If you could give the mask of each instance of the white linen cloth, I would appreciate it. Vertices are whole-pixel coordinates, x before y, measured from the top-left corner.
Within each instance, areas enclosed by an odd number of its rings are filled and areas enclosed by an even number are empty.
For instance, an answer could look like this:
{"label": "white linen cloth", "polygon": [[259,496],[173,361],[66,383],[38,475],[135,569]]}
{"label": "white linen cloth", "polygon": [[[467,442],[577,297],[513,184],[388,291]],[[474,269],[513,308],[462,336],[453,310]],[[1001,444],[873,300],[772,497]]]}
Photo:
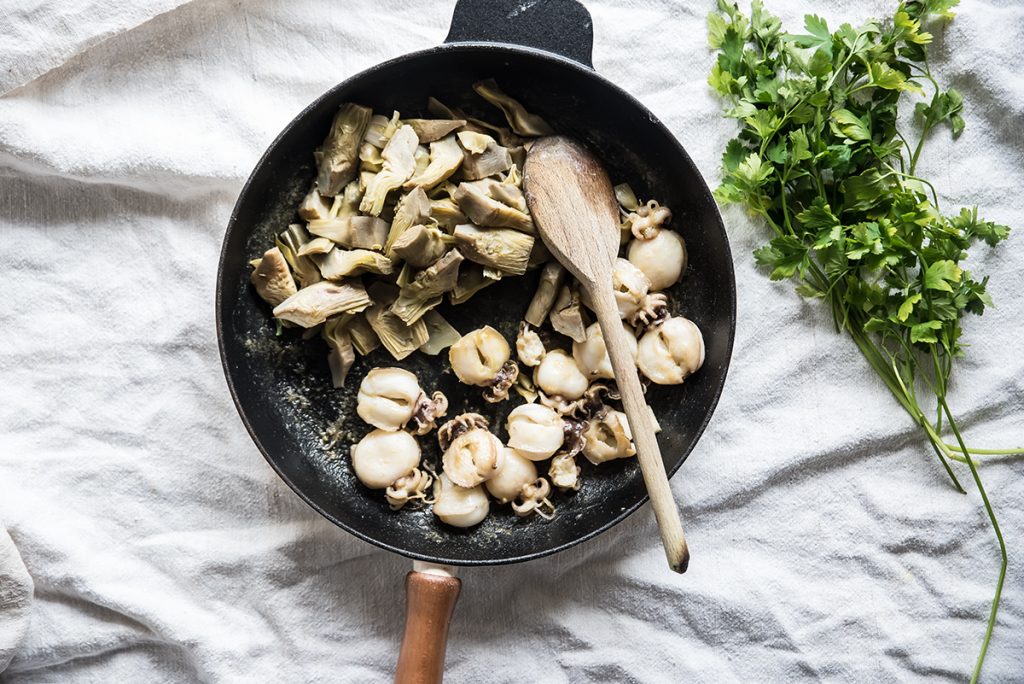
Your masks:
{"label": "white linen cloth", "polygon": [[[436,44],[445,36],[453,3],[394,0],[1,1],[0,9],[0,253],[0,513],[36,584],[28,636],[0,679],[7,682],[384,681],[390,676],[402,627],[405,560],[350,537],[312,512],[276,477],[249,440],[230,401],[218,360],[213,317],[215,270],[224,226],[241,184],[273,137],[306,103],[343,78],[384,59]],[[684,507],[693,560],[685,576],[668,573],[649,508],[594,541],[533,563],[462,571],[463,593],[452,628],[447,665],[449,682],[588,682],[966,681],[980,644],[998,567],[997,548],[976,492],[958,496],[929,449],[847,339],[835,335],[823,308],[794,296],[791,285],[770,283],[750,256],[767,232],[739,211],[724,212],[736,262],[739,318],[734,358],[723,399],[705,436],[672,484]],[[966,321],[967,358],[960,363],[951,397],[970,445],[1019,447],[1024,440],[1021,270],[1024,266],[1024,137],[1024,81],[1019,76],[1024,8],[1014,0],[968,0],[950,27],[939,30],[931,61],[939,76],[965,93],[967,128],[959,142],[938,131],[925,153],[925,174],[938,184],[946,211],[973,203],[1018,231],[996,251],[978,246],[971,267],[989,274],[997,308]],[[704,18],[713,2],[592,0],[595,68],[637,96],[675,132],[713,185],[724,145],[735,131],[704,82],[713,57],[705,45]],[[1020,682],[1024,674],[1024,464],[991,459],[981,468],[1012,554],[1000,616],[985,671],[985,682]],[[896,2],[829,0],[814,5],[832,26],[890,12]],[[792,31],[800,28],[806,2],[767,0]]]}

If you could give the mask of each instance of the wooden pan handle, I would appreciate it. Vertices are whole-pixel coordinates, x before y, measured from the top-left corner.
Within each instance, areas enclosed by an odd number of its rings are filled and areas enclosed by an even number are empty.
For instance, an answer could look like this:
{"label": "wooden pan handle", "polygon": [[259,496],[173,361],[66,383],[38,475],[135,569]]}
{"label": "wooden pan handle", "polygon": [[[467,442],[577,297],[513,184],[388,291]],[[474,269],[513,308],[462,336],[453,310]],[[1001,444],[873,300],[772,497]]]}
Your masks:
{"label": "wooden pan handle", "polygon": [[459,595],[461,583],[459,579],[448,574],[428,572],[420,572],[413,570],[406,575],[406,616],[405,629],[395,675],[395,684],[439,684],[443,681],[444,664],[449,623]]}
{"label": "wooden pan handle", "polygon": [[614,373],[615,378],[637,451],[643,477],[655,515],[670,568],[677,573],[685,573],[689,560],[689,552],[678,507],[673,496],[657,440],[653,415],[646,401],[633,357],[619,315],[610,283],[595,285],[590,292]]}

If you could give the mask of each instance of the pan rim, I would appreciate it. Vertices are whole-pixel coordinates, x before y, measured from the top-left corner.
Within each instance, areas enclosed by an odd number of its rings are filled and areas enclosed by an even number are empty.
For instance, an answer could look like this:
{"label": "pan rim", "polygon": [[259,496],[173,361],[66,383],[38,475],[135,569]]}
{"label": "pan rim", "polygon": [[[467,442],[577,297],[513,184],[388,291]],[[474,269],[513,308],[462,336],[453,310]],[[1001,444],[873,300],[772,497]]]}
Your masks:
{"label": "pan rim", "polygon": [[734,346],[737,313],[736,280],[731,248],[721,214],[705,179],[675,134],[643,104],[633,96],[595,70],[574,60],[544,50],[505,43],[462,41],[442,44],[389,59],[354,74],[328,89],[309,103],[278,133],[259,158],[241,189],[229,217],[219,257],[215,298],[216,327],[221,365],[236,411],[254,444],[274,471],[302,501],[333,524],[359,539],[406,558],[440,564],[465,567],[513,564],[536,559],[557,553],[594,538],[618,525],[650,500],[646,494],[601,526],[562,544],[550,548],[511,557],[475,559],[454,559],[402,549],[365,533],[326,511],[289,478],[266,448],[244,409],[232,376],[225,340],[224,274],[230,240],[237,228],[239,212],[259,171],[264,167],[281,141],[323,101],[373,72],[441,52],[496,52],[523,56],[555,62],[574,71],[581,77],[595,80],[629,105],[646,114],[652,125],[662,130],[672,142],[671,153],[679,157],[701,181],[701,193],[714,211],[715,224],[723,239],[728,280],[732,285],[728,293],[729,320],[725,359],[721,369],[721,379],[689,446],[667,473],[670,479],[680,469],[702,437],[716,410],[726,383]]}

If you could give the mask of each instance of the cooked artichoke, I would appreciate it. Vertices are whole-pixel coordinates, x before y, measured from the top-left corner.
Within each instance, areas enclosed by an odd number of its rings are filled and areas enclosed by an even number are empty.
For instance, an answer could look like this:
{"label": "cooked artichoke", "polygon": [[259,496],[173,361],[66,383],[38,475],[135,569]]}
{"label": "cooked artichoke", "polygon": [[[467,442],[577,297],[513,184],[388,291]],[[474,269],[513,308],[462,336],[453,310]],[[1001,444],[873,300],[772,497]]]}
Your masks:
{"label": "cooked artichoke", "polygon": [[622,183],[617,185],[613,188],[616,199],[622,210],[629,212],[633,212],[637,210],[640,205],[638,200],[629,183]]}
{"label": "cooked artichoke", "polygon": [[364,188],[361,187],[358,179],[350,182],[346,185],[341,193],[334,198],[329,214],[329,218],[346,218],[358,215],[358,207],[362,197]]}
{"label": "cooked artichoke", "polygon": [[453,237],[435,227],[423,225],[416,225],[407,230],[396,240],[392,246],[393,255],[403,260],[415,268],[424,268],[439,259],[454,243]]}
{"label": "cooked artichoke", "polygon": [[383,166],[383,160],[380,149],[367,142],[363,142],[359,149],[360,170],[363,171],[379,172]]}
{"label": "cooked artichoke", "polygon": [[395,207],[395,214],[384,245],[384,254],[390,258],[393,258],[393,247],[396,241],[406,230],[414,225],[424,224],[429,220],[431,212],[431,203],[422,187],[417,187],[401,197]]}
{"label": "cooked artichoke", "polygon": [[500,181],[492,179],[487,179],[475,182],[489,197],[503,204],[524,214],[528,214],[528,207],[524,194],[520,188],[516,183],[509,180]]}
{"label": "cooked artichoke", "polygon": [[553,134],[553,130],[541,117],[528,113],[521,103],[504,93],[493,79],[488,79],[474,84],[473,88],[478,94],[489,102],[502,110],[510,126],[514,132],[520,135],[536,137]]}
{"label": "cooked artichoke", "polygon": [[328,362],[332,377],[332,383],[335,388],[343,387],[347,374],[355,360],[355,354],[348,326],[349,319],[347,315],[327,319],[320,333],[330,349],[328,356]]}
{"label": "cooked artichoke", "polygon": [[264,253],[263,257],[254,262],[255,267],[250,278],[258,294],[269,304],[273,307],[281,303],[296,293],[297,288],[287,263],[279,248],[274,247]]}
{"label": "cooked artichoke", "polygon": [[386,309],[386,305],[377,304],[366,311],[366,319],[384,346],[396,360],[402,360],[424,344],[428,339],[429,335],[425,323],[420,319],[409,326],[393,313]]}
{"label": "cooked artichoke", "polygon": [[387,221],[377,217],[363,216],[351,216],[343,218],[332,218],[310,221],[308,227],[310,233],[328,239],[341,246],[348,248],[380,250],[385,243],[390,227]]}
{"label": "cooked artichoke", "polygon": [[370,119],[364,136],[362,142],[365,142],[379,149],[383,149],[386,145],[397,129],[399,120],[398,112],[394,112],[390,119],[383,115],[373,115]]}
{"label": "cooked artichoke", "polygon": [[457,250],[451,250],[427,269],[418,274],[407,286],[402,288],[398,297],[389,310],[407,323],[411,323],[419,319],[427,311],[439,304],[443,293],[451,290],[456,286],[459,268],[463,260],[462,254]]}
{"label": "cooked artichoke", "polygon": [[327,238],[317,237],[304,244],[298,251],[299,256],[321,255],[326,254],[335,248],[335,243]]}
{"label": "cooked artichoke", "polygon": [[419,186],[429,189],[449,178],[459,167],[463,161],[464,155],[462,148],[454,135],[450,135],[438,141],[430,143],[430,154],[429,163],[423,171],[417,173],[405,183],[404,187],[408,188]]}
{"label": "cooked artichoke", "polygon": [[331,205],[319,192],[315,184],[307,194],[299,205],[298,212],[300,218],[307,221],[326,218],[330,215]]}
{"label": "cooked artichoke", "polygon": [[416,165],[414,157],[418,142],[415,132],[409,125],[399,127],[383,149],[382,156],[384,161],[382,170],[370,181],[360,205],[360,211],[376,216],[380,215],[389,192],[399,187],[413,175]]}
{"label": "cooked artichoke", "polygon": [[[491,180],[481,181],[460,183],[454,195],[454,199],[463,213],[477,225],[489,227],[507,227],[531,235],[536,233],[533,222],[528,214],[493,197],[491,193],[497,192],[498,196],[507,198],[514,202],[523,197],[516,187]],[[521,203],[525,209],[525,199]]]}
{"label": "cooked artichoke", "polygon": [[321,147],[315,154],[319,166],[317,184],[320,194],[327,196],[335,196],[355,177],[357,170],[358,151],[372,114],[369,108],[351,103],[345,103],[335,116],[330,130]]}
{"label": "cooked artichoke", "polygon": [[511,167],[513,162],[508,149],[492,141],[481,153],[466,153],[461,168],[462,176],[468,180],[477,180],[508,171]]}
{"label": "cooked artichoke", "polygon": [[430,205],[430,217],[446,230],[450,233],[454,231],[455,226],[467,222],[467,218],[453,199],[445,198],[431,200]]}
{"label": "cooked artichoke", "polygon": [[310,241],[310,236],[300,224],[291,224],[287,229],[279,234],[276,239],[276,245],[290,266],[300,288],[308,286],[321,280],[320,272],[310,257],[302,256],[298,254],[301,247]]}
{"label": "cooked artichoke", "polygon": [[488,146],[496,143],[493,137],[481,132],[471,131],[466,130],[458,133],[457,138],[461,146],[465,149],[467,153],[479,155],[485,152]]}
{"label": "cooked artichoke", "polygon": [[420,351],[429,355],[436,355],[448,348],[461,338],[461,334],[444,319],[437,311],[432,310],[425,313],[422,319],[426,325],[428,333],[428,340],[420,347]]}
{"label": "cooked artichoke", "polygon": [[364,313],[358,313],[352,315],[348,321],[346,326],[353,345],[356,351],[360,355],[365,356],[380,346],[380,340],[369,324]]}
{"label": "cooked artichoke", "polygon": [[587,325],[584,319],[579,294],[577,290],[565,284],[560,291],[554,303],[549,316],[550,323],[556,331],[569,337],[576,342],[584,342],[587,338],[586,329]]}
{"label": "cooked artichoke", "polygon": [[273,314],[276,318],[307,328],[323,323],[328,317],[341,313],[362,311],[371,305],[370,297],[359,281],[335,282],[321,281],[301,289],[273,309]]}
{"label": "cooked artichoke", "polygon": [[380,274],[389,274],[393,272],[393,265],[391,260],[377,252],[362,249],[346,250],[336,248],[326,254],[314,256],[323,277],[328,280],[338,280],[350,276],[368,272]]}
{"label": "cooked artichoke", "polygon": [[477,264],[467,263],[460,268],[459,276],[455,287],[448,296],[452,305],[458,305],[467,301],[478,292],[497,281],[485,276],[483,268]]}
{"label": "cooked artichoke", "polygon": [[412,127],[421,143],[429,143],[440,140],[466,124],[466,120],[462,119],[407,119],[402,122]]}
{"label": "cooked artichoke", "polygon": [[566,276],[566,270],[556,261],[549,261],[542,269],[539,283],[533,298],[530,303],[524,318],[529,324],[535,327],[540,327],[553,307],[556,297],[561,288]]}
{"label": "cooked artichoke", "polygon": [[487,267],[497,269],[505,273],[519,275],[525,273],[534,241],[534,237],[515,230],[500,228],[482,229],[474,224],[464,224],[456,227],[454,234],[459,249],[466,258]]}

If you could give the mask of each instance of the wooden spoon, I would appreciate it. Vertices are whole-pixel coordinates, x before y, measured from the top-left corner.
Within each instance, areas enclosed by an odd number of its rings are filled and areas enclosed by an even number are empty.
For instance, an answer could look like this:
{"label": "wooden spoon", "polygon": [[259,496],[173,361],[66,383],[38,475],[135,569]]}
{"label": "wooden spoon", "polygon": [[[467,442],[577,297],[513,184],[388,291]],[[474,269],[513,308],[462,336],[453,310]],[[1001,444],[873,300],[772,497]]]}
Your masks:
{"label": "wooden spoon", "polygon": [[552,253],[589,294],[595,309],[636,447],[644,480],[655,514],[670,567],[678,573],[686,572],[689,556],[679,511],[672,494],[656,437],[653,415],[645,401],[642,387],[615,301],[612,283],[612,274],[620,243],[619,210],[609,178],[599,161],[579,143],[562,136],[550,136],[536,141],[529,150],[524,171],[523,187],[531,214],[544,242]]}

